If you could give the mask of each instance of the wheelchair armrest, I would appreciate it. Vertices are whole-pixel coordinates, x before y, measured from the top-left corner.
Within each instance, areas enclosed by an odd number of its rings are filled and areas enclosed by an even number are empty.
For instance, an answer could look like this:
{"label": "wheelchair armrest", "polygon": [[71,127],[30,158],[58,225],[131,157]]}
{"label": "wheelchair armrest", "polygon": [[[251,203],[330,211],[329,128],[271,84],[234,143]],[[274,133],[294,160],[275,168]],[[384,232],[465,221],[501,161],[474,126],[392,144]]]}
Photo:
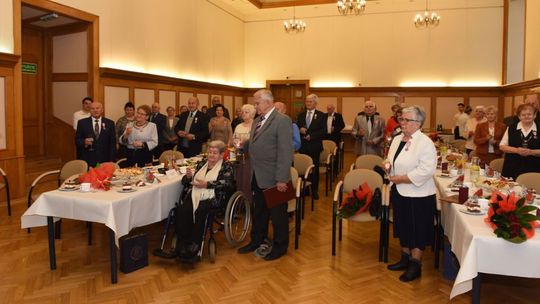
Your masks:
{"label": "wheelchair armrest", "polygon": [[340,196],[342,191],[343,185],[343,181],[339,181],[335,188],[333,201],[339,205]]}
{"label": "wheelchair armrest", "polygon": [[307,168],[305,173],[304,178],[306,180],[308,179],[314,167],[313,163],[312,165],[311,165]]}

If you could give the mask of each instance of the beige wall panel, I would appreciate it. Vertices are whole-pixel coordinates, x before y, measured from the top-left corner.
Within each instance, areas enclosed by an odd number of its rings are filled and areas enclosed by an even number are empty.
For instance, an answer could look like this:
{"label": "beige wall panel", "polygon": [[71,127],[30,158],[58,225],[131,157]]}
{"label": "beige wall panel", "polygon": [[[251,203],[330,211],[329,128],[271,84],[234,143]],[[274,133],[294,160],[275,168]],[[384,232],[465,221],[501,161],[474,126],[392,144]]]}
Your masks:
{"label": "beige wall panel", "polygon": [[5,107],[6,98],[5,93],[5,77],[0,77],[0,150],[5,149],[6,149],[6,126]]}
{"label": "beige wall panel", "polygon": [[155,95],[155,91],[153,90],[147,89],[143,89],[135,88],[134,91],[134,100],[136,107],[140,106],[145,104],[150,106],[154,103],[155,99],[154,97]]}
{"label": "beige wall panel", "polygon": [[243,98],[239,96],[234,96],[234,105],[235,109],[237,107],[241,107],[243,104]]}
{"label": "beige wall panel", "polygon": [[229,110],[229,113],[232,120],[235,116],[235,109],[234,105],[233,96],[224,96],[223,101],[224,106]]}
{"label": "beige wall panel", "polygon": [[254,97],[253,96],[249,96],[247,99],[247,103],[252,104],[254,104]]}
{"label": "beige wall panel", "polygon": [[532,80],[540,77],[540,18],[538,18],[538,14],[540,11],[540,1],[536,0],[528,0],[526,3],[526,18],[525,41],[525,68],[524,75],[525,80]]}
{"label": "beige wall panel", "polygon": [[90,1],[70,0],[59,0],[57,2],[89,12],[99,16],[100,38],[100,66],[181,78],[242,86],[244,77],[244,23],[237,18],[208,1],[196,0],[160,0],[157,6],[155,1],[137,0],[94,0]]}
{"label": "beige wall panel", "polygon": [[406,97],[404,98],[405,104],[405,106],[411,106],[415,105],[423,107],[425,112],[426,112],[426,120],[424,123],[423,128],[430,128],[432,118],[430,114],[431,112],[431,98],[427,97]]}
{"label": "beige wall panel", "polygon": [[464,103],[464,98],[460,97],[437,97],[436,100],[436,124],[442,124],[444,129],[454,129],[455,125],[454,118],[453,120],[454,115],[458,112],[457,107],[457,103]]}
{"label": "beige wall panel", "polygon": [[200,107],[205,106],[205,105],[209,107],[210,107],[210,103],[209,96],[208,94],[202,94],[198,93],[197,96],[199,100],[200,104]]}
{"label": "beige wall panel", "polygon": [[345,124],[347,129],[352,129],[357,113],[362,111],[364,106],[364,97],[342,97],[342,113]]}
{"label": "beige wall panel", "polygon": [[377,112],[379,112],[381,116],[381,117],[385,119],[385,122],[387,122],[388,118],[392,116],[392,114],[391,107],[395,104],[396,98],[394,97],[372,97],[369,99],[376,103],[377,108]]}
{"label": "beige wall panel", "polygon": [[124,87],[104,86],[104,97],[106,116],[110,119],[116,122],[119,118],[125,116],[124,109],[125,104],[129,99],[129,88]]}
{"label": "beige wall panel", "polygon": [[174,91],[161,90],[160,89],[159,94],[160,112],[166,115],[166,111],[167,107],[171,106],[176,109],[176,92]]}
{"label": "beige wall panel", "polygon": [[504,98],[504,109],[503,116],[506,117],[514,114],[513,105],[513,98],[512,96],[508,96]]}
{"label": "beige wall panel", "polygon": [[319,100],[317,105],[317,109],[322,112],[325,113],[327,112],[327,106],[331,104],[333,104],[336,108],[336,112],[337,110],[337,97],[319,97]]}
{"label": "beige wall panel", "polygon": [[489,106],[493,106],[497,108],[498,108],[498,97],[470,97],[469,102],[470,106],[474,109],[477,106],[481,105],[485,107]]}
{"label": "beige wall panel", "polygon": [[86,96],[88,91],[86,82],[52,82],[52,95],[53,115],[63,121],[71,125],[73,124],[73,113],[81,109],[81,101]]}
{"label": "beige wall panel", "polygon": [[0,1],[0,52],[9,53],[13,53],[14,49],[13,32],[13,1]]}
{"label": "beige wall panel", "polygon": [[58,36],[53,36],[53,73],[72,73],[87,72],[87,67],[88,63],[87,58],[87,36],[86,32],[80,32],[71,34]]}
{"label": "beige wall panel", "polygon": [[189,98],[193,96],[193,93],[191,92],[180,92],[179,95],[179,106],[185,105],[187,106]]}
{"label": "beige wall panel", "polygon": [[517,95],[519,96],[514,96],[514,107],[516,107],[523,103],[524,99],[524,96],[522,95]]}

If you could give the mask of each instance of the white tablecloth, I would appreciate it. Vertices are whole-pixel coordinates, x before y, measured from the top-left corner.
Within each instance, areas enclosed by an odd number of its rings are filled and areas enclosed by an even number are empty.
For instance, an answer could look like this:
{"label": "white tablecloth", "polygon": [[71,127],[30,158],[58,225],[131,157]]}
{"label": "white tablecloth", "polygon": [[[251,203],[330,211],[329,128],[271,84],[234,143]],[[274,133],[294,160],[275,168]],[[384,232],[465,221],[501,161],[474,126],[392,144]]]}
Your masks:
{"label": "white tablecloth", "polygon": [[[536,233],[534,237],[521,244],[515,244],[496,237],[492,229],[484,220],[487,215],[468,215],[458,211],[465,206],[449,203],[442,203],[442,222],[444,231],[452,246],[452,250],[460,262],[460,268],[450,295],[450,299],[472,289],[472,281],[479,273],[485,273],[512,276],[536,278],[540,278],[540,230],[536,228]],[[454,180],[436,176],[435,179],[441,196],[449,196],[446,187]]]}
{"label": "white tablecloth", "polygon": [[170,210],[178,200],[182,189],[180,176],[167,177],[163,176],[160,183],[139,187],[136,192],[126,193],[116,192],[121,188],[113,188],[109,191],[85,192],[73,191],[69,192],[56,190],[42,193],[21,218],[21,228],[27,228],[47,225],[47,216],[102,223],[114,231],[117,245],[120,237],[128,234],[131,229],[160,221],[167,217]]}

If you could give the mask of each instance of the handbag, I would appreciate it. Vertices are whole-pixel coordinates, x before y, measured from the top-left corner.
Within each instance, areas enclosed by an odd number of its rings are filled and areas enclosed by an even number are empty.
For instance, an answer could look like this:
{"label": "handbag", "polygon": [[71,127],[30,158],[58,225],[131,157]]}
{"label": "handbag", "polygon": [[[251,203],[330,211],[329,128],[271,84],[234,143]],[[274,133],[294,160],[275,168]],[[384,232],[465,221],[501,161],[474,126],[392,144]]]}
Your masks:
{"label": "handbag", "polygon": [[148,265],[148,239],[146,234],[140,234],[124,238],[120,240],[120,270],[124,273],[129,273],[144,267]]}

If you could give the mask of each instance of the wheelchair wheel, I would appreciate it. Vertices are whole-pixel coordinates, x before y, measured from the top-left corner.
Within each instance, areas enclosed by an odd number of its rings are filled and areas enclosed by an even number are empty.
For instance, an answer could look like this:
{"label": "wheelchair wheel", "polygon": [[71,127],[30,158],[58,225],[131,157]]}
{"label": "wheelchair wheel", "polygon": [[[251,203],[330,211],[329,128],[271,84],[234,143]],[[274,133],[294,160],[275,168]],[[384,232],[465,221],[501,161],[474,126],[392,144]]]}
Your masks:
{"label": "wheelchair wheel", "polygon": [[228,202],[225,214],[224,227],[225,235],[230,246],[235,247],[239,245],[245,238],[249,230],[251,222],[251,206],[249,201],[241,191],[236,191],[231,197]]}
{"label": "wheelchair wheel", "polygon": [[208,245],[208,249],[209,259],[211,263],[215,263],[216,254],[217,250],[216,246],[216,242],[214,238],[210,238],[209,241]]}

